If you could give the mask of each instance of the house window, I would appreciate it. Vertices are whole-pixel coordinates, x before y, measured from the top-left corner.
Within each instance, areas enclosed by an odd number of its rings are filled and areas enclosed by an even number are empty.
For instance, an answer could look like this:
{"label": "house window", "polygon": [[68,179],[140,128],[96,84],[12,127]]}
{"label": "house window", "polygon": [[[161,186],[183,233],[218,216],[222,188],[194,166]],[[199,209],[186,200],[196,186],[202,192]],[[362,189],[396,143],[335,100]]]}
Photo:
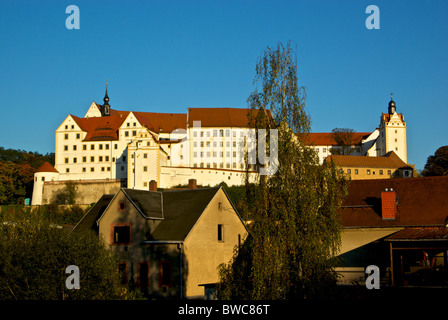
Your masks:
{"label": "house window", "polygon": [[359,174],[358,173],[358,169],[355,169],[355,175]]}
{"label": "house window", "polygon": [[118,145],[116,144],[114,144],[114,149],[118,149]]}
{"label": "house window", "polygon": [[68,168],[66,168],[66,173],[69,173],[70,171],[70,169]]}
{"label": "house window", "polygon": [[64,137],[65,140],[68,140],[68,134],[65,134]]}
{"label": "house window", "polygon": [[347,169],[347,173],[350,174],[351,174],[351,169]]}
{"label": "house window", "polygon": [[125,209],[125,202],[121,201],[120,201],[118,205],[119,210],[122,211]]}
{"label": "house window", "polygon": [[77,158],[75,158],[77,157],[73,158],[73,163],[77,163]]}
{"label": "house window", "polygon": [[86,168],[84,166],[82,169],[83,174],[84,173],[86,172]]}
{"label": "house window", "polygon": [[87,144],[86,146],[84,143],[83,148],[84,151],[87,150]]}
{"label": "house window", "polygon": [[116,225],[112,225],[112,236],[111,243],[116,245],[119,244],[130,244],[131,242],[131,226],[128,224],[120,224]]}
{"label": "house window", "polygon": [[73,151],[76,151],[77,149],[77,145],[73,145]]}
{"label": "house window", "polygon": [[371,170],[369,169],[367,169],[367,175],[370,175],[371,174]]}
{"label": "house window", "polygon": [[64,151],[68,151],[68,145],[64,145]]}
{"label": "house window", "polygon": [[137,131],[133,130],[132,132],[132,136],[136,136],[137,135]]}
{"label": "house window", "polygon": [[383,175],[383,170],[379,170],[379,175]]}
{"label": "house window", "polygon": [[390,177],[391,174],[391,170],[388,170],[387,173]]}
{"label": "house window", "polygon": [[95,145],[92,144],[91,146],[91,150],[95,150]]}
{"label": "house window", "polygon": [[105,144],[105,149],[108,150],[109,150],[109,145],[107,144]]}
{"label": "house window", "polygon": [[91,156],[90,159],[91,162],[94,162],[94,156]]}
{"label": "house window", "polygon": [[149,285],[149,262],[145,261],[140,261],[142,262],[138,262],[138,270],[137,285],[140,287],[148,287]]}
{"label": "house window", "polygon": [[127,131],[124,132],[126,138],[127,137],[129,136],[129,132]]}
{"label": "house window", "polygon": [[127,280],[127,262],[120,262],[118,265],[118,271],[119,281],[121,285],[126,285],[128,281]]}
{"label": "house window", "polygon": [[147,172],[148,171],[148,167],[146,166],[144,166],[143,169],[144,172]]}
{"label": "house window", "polygon": [[69,163],[69,158],[66,158],[64,159],[65,163]]}
{"label": "house window", "polygon": [[172,286],[172,263],[169,261],[161,261],[160,264],[159,284],[160,287]]}
{"label": "house window", "polygon": [[218,210],[221,211],[222,211],[222,204],[220,201],[218,204]]}
{"label": "house window", "polygon": [[94,172],[94,167],[91,167],[90,170],[92,172]]}
{"label": "house window", "polygon": [[217,239],[219,242],[223,242],[224,241],[223,238],[223,226],[222,224],[218,224],[217,235]]}
{"label": "house window", "polygon": [[103,145],[101,144],[99,144],[99,150],[102,150],[103,149]]}

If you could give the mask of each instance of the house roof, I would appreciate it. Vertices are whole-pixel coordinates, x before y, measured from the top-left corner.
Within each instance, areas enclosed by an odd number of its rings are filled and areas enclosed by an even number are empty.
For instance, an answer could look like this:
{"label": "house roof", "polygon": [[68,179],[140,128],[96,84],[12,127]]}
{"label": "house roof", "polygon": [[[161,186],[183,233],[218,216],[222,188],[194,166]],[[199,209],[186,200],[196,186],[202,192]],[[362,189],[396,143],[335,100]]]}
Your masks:
{"label": "house roof", "polygon": [[[448,190],[448,176],[435,177],[403,178],[391,179],[365,180],[354,180],[349,183],[347,196],[344,200],[340,209],[343,228],[361,227],[387,227],[400,226],[409,227],[432,226],[445,226],[448,216],[448,198],[445,191]],[[381,217],[381,192],[387,188],[391,188],[396,192],[397,198],[397,215],[395,219],[391,220],[383,220]]]}
{"label": "house roof", "polygon": [[[331,132],[321,132],[319,133],[308,133],[307,136],[308,142],[310,145],[321,146],[335,146],[339,144],[334,140],[334,134]],[[372,133],[366,132],[353,132],[352,137],[353,141],[353,145],[359,145],[363,142],[361,141],[365,139]]]}
{"label": "house roof", "polygon": [[[135,206],[146,219],[156,219],[160,221],[153,231],[148,236],[147,241],[183,241],[187,236],[211,201],[221,187],[216,187],[212,188],[207,188],[169,191],[159,192],[129,189],[122,188],[121,190]],[[98,230],[97,222],[103,214],[115,195],[104,195],[85,215],[75,227],[75,230],[86,229]]]}
{"label": "house roof", "polygon": [[422,227],[418,228],[406,228],[395,233],[387,237],[386,241],[441,241],[439,240],[448,241],[448,228],[444,227]]}
{"label": "house roof", "polygon": [[53,172],[58,173],[58,171],[48,162],[44,162],[37,170],[36,172]]}
{"label": "house roof", "polygon": [[98,227],[96,222],[101,216],[104,212],[112,199],[113,199],[114,195],[112,194],[104,194],[94,206],[89,209],[83,217],[74,228],[74,230],[85,230],[90,229],[98,232]]}
{"label": "house roof", "polygon": [[[194,121],[201,121],[201,127],[235,127],[248,128],[249,126],[250,114],[252,109],[248,108],[188,108],[188,125],[192,128]],[[271,115],[270,110],[267,110],[270,117]]]}
{"label": "house roof", "polygon": [[334,162],[336,166],[343,167],[356,167],[379,168],[411,168],[410,166],[400,159],[396,153],[390,150],[386,155],[379,157],[362,156],[346,155],[332,155],[328,156],[325,160],[327,162]]}
{"label": "house roof", "polygon": [[143,190],[128,189],[122,188],[122,190],[128,198],[132,201],[135,206],[145,218],[159,219],[163,219],[162,196],[162,192],[151,192]]}
{"label": "house roof", "polygon": [[220,189],[220,187],[213,188],[197,189],[167,191],[163,192],[163,200],[164,218],[150,235],[147,240],[152,241],[183,241],[187,236],[212,199]]}

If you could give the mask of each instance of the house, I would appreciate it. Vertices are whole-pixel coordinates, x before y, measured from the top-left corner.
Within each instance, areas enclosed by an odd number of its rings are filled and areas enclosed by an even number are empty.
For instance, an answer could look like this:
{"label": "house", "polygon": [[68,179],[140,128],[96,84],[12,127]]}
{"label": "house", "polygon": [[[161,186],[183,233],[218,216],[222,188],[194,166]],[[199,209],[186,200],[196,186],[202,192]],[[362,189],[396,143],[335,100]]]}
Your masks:
{"label": "house", "polygon": [[372,180],[360,180],[350,181],[348,195],[344,200],[341,209],[341,216],[343,228],[341,250],[339,254],[340,263],[337,270],[342,276],[341,283],[363,282],[365,278],[365,268],[370,265],[378,265],[383,283],[390,285],[419,285],[426,284],[448,286],[447,268],[448,232],[448,176],[441,177],[407,178]]}
{"label": "house", "polygon": [[[98,233],[99,237],[115,252],[120,256],[121,262],[117,266],[122,284],[139,287],[147,294],[154,297],[175,298],[204,298],[204,284],[216,283],[218,279],[218,266],[223,263],[228,263],[233,256],[235,247],[243,244],[248,234],[244,223],[222,187],[198,189],[193,189],[196,181],[192,181],[192,189],[167,191],[147,191],[123,188],[114,195],[104,195],[80,221],[74,230],[91,229]],[[152,190],[157,188],[154,180],[151,184]]]}
{"label": "house", "polygon": [[377,157],[349,155],[329,155],[323,162],[332,162],[353,180],[366,179],[404,178],[413,177],[413,167],[401,160],[394,151],[390,151],[386,155]]}

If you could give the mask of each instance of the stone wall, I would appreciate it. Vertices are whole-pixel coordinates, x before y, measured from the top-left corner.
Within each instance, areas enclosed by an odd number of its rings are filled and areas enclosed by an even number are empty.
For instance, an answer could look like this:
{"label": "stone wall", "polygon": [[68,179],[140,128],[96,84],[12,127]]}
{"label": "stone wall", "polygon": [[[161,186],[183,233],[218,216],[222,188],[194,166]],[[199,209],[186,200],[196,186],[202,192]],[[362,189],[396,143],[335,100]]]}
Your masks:
{"label": "stone wall", "polygon": [[[83,205],[88,205],[92,203],[96,203],[100,198],[104,194],[114,194],[119,191],[122,182],[118,179],[107,179],[105,180],[85,180],[73,181],[76,185],[78,190],[76,200],[76,204]],[[42,204],[48,204],[52,203],[55,199],[56,195],[65,188],[65,183],[68,181],[45,181],[43,187]]]}

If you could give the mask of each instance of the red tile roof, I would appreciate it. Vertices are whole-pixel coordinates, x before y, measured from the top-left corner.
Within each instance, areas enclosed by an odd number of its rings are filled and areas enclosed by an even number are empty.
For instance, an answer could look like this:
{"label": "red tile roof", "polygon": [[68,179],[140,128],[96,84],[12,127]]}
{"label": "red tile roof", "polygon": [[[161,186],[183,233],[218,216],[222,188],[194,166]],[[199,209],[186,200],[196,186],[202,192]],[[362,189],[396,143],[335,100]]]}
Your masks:
{"label": "red tile roof", "polygon": [[105,117],[100,117],[82,118],[71,115],[80,128],[87,133],[83,141],[103,141],[118,140],[118,130],[119,128],[126,118],[128,112],[121,111],[121,116],[117,114]]}
{"label": "red tile roof", "polygon": [[133,112],[136,117],[141,124],[146,126],[146,127],[154,132],[159,133],[171,133],[177,129],[181,129],[186,130],[187,114],[171,113],[163,113],[141,112]]}
{"label": "red tile roof", "polygon": [[387,238],[387,239],[391,241],[410,240],[431,240],[435,241],[440,240],[448,240],[448,228],[444,227],[436,227],[414,228],[406,228],[397,232]]}
{"label": "red tile roof", "polygon": [[411,168],[410,166],[400,159],[396,153],[392,151],[383,156],[378,157],[347,155],[331,155],[326,158],[324,162],[334,162],[336,166],[341,167],[350,167],[354,168],[358,167],[377,168]]}
{"label": "red tile roof", "polygon": [[[201,127],[232,127],[249,128],[249,116],[252,109],[246,108],[188,108],[188,126],[193,127],[193,121],[201,121]],[[269,109],[268,111],[268,115],[271,116]]]}
{"label": "red tile roof", "polygon": [[[403,226],[413,227],[422,226],[446,226],[448,215],[448,199],[447,195],[448,185],[448,176],[442,176],[440,177],[428,177],[372,180],[354,180],[349,183],[348,195],[344,200],[341,209],[341,213],[342,223],[344,227],[380,227]],[[383,220],[381,217],[381,192],[386,188],[392,188],[396,192],[398,205],[397,210],[397,217],[393,220]]]}
{"label": "red tile roof", "polygon": [[58,171],[48,162],[44,162],[37,170],[36,172],[53,172],[58,173]]}
{"label": "red tile roof", "polygon": [[[310,145],[321,146],[333,146],[338,145],[336,141],[335,142],[333,133],[329,132],[324,132],[326,133],[309,133],[307,139],[308,137],[309,143]],[[354,145],[361,145],[363,139],[365,139],[372,133],[366,132],[354,132],[353,135],[353,141]]]}

